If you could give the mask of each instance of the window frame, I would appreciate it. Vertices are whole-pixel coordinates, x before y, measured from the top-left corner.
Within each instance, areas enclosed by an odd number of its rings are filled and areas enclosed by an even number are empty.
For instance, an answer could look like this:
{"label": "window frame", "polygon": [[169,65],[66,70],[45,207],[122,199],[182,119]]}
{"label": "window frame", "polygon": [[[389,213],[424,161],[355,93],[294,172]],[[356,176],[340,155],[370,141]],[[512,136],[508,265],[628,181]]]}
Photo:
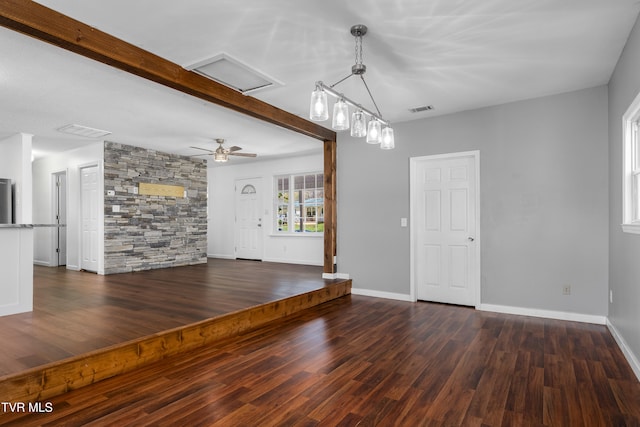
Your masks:
{"label": "window frame", "polygon": [[[318,210],[321,206],[315,206],[316,227],[319,223],[318,218],[324,218],[324,208],[325,204],[324,189],[324,171],[311,171],[309,172],[299,172],[274,175],[273,178],[274,191],[273,202],[274,212],[272,226],[272,235],[277,236],[295,236],[322,237],[325,231],[295,231],[295,219],[292,223],[292,217],[295,217],[296,208],[295,183],[296,177],[300,177],[304,180],[307,175],[315,175],[315,183],[316,187],[313,187],[315,197],[319,189],[322,192],[322,215],[319,215]],[[287,205],[287,230],[280,230],[280,218],[279,209],[283,204],[280,199],[279,180],[284,178],[289,179],[288,188]],[[317,187],[319,181],[323,187]],[[308,191],[305,184],[303,191]],[[320,175],[321,179],[317,179]]]}
{"label": "window frame", "polygon": [[640,234],[640,121],[640,92],[624,114],[622,119],[623,131],[623,207],[622,230],[627,233]]}

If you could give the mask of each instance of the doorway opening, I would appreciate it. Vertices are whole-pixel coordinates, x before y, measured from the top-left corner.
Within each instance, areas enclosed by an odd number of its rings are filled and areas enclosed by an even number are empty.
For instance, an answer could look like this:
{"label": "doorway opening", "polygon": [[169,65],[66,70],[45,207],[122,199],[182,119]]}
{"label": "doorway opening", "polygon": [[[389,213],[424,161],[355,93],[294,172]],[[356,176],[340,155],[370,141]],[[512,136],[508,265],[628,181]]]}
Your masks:
{"label": "doorway opening", "polygon": [[64,170],[63,172],[57,172],[52,174],[52,181],[53,187],[52,191],[53,227],[53,232],[52,241],[53,245],[52,252],[53,252],[52,261],[53,266],[67,266],[67,234],[66,230],[67,214],[67,174]]}

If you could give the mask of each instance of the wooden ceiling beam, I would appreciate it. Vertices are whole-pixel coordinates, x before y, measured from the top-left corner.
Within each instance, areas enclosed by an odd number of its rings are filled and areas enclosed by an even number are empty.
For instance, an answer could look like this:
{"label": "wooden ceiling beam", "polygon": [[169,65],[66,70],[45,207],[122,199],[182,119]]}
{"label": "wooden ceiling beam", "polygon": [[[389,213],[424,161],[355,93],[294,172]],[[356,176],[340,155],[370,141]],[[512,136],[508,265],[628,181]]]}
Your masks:
{"label": "wooden ceiling beam", "polygon": [[334,131],[290,113],[250,96],[246,96],[235,90],[211,80],[131,44],[30,0],[1,0],[0,5],[0,25],[122,70],[207,101],[323,141],[336,141],[336,135]]}

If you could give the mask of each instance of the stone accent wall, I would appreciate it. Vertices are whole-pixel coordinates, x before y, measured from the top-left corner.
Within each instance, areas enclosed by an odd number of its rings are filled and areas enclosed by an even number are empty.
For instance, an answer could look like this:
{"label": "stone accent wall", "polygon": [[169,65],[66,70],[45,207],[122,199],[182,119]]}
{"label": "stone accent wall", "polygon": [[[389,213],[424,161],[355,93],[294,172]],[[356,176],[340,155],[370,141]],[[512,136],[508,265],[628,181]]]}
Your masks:
{"label": "stone accent wall", "polygon": [[[109,274],[206,263],[207,239],[207,184],[206,161],[106,141],[104,149],[104,211],[105,229],[104,272]],[[186,198],[144,195],[137,194],[138,184],[146,183],[183,186],[187,194]],[[119,206],[121,212],[114,212],[114,205]]]}

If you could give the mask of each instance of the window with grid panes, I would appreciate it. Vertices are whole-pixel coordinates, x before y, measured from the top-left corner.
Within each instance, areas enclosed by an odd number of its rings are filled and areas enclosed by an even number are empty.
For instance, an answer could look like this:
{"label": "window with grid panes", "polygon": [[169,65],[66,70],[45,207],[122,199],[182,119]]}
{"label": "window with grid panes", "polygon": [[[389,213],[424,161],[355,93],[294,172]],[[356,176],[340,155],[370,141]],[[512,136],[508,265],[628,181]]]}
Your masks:
{"label": "window with grid panes", "polygon": [[640,234],[640,143],[639,139],[640,129],[640,93],[633,102],[623,117],[623,154],[623,220],[622,227],[625,232],[635,233]]}
{"label": "window with grid panes", "polygon": [[324,233],[324,181],[322,173],[306,173],[302,174],[281,175],[274,178],[275,190],[275,220],[274,229],[277,234],[314,233]]}

